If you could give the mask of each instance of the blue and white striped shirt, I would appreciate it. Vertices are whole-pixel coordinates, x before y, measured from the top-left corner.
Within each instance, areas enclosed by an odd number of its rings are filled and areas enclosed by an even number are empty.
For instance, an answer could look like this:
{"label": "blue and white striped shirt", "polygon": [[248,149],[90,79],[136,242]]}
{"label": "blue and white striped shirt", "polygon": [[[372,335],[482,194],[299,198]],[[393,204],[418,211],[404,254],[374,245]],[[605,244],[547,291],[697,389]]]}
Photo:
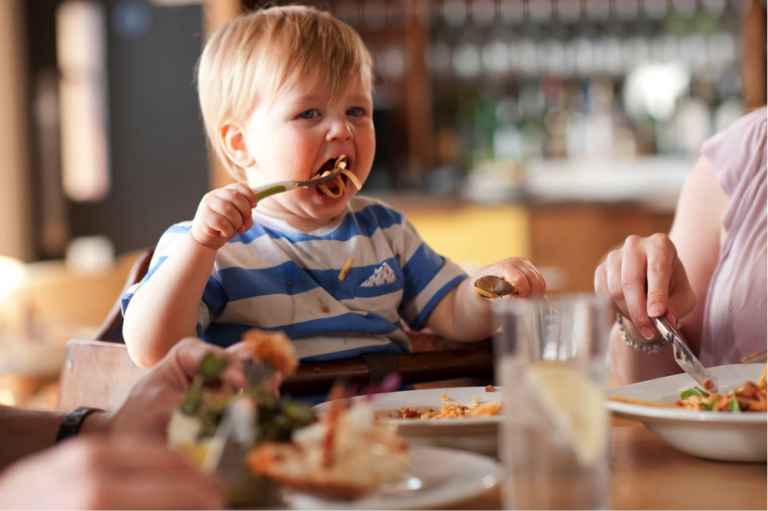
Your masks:
{"label": "blue and white striped shirt", "polygon": [[[411,349],[402,321],[413,330],[423,329],[423,321],[443,296],[465,278],[466,274],[454,263],[438,255],[426,245],[402,213],[378,201],[356,196],[331,224],[310,233],[301,233],[282,221],[265,216],[254,210],[254,227],[247,232],[235,237],[219,250],[199,307],[198,334],[207,341],[224,347],[238,342],[243,332],[253,327],[284,331],[294,344],[301,359],[322,360],[354,356],[361,353],[378,351],[407,352]],[[124,294],[121,301],[124,313],[137,289],[150,278],[173,250],[175,242],[191,231],[191,221],[170,227],[159,240],[147,276]],[[355,262],[343,282],[338,280],[339,273],[350,256]]]}

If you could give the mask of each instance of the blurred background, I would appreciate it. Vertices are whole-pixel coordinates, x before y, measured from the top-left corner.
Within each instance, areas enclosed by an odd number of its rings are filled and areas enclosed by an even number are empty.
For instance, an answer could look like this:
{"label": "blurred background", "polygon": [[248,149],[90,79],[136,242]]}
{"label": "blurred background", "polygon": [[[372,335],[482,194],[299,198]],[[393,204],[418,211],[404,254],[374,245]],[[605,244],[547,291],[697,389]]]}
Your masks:
{"label": "blurred background", "polygon": [[[602,255],[628,235],[668,231],[681,185],[698,157],[702,142],[750,109],[766,103],[766,9],[764,0],[330,0],[306,3],[328,10],[358,30],[373,54],[376,67],[375,111],[378,151],[365,192],[404,210],[429,244],[470,271],[512,255],[530,258],[544,273],[552,293],[592,290],[593,272]],[[67,339],[92,339],[120,293],[135,260],[171,223],[191,219],[203,194],[230,181],[223,169],[208,153],[194,84],[194,67],[207,34],[242,11],[257,8],[264,2],[241,0],[0,0],[0,273],[0,403],[53,406]]]}

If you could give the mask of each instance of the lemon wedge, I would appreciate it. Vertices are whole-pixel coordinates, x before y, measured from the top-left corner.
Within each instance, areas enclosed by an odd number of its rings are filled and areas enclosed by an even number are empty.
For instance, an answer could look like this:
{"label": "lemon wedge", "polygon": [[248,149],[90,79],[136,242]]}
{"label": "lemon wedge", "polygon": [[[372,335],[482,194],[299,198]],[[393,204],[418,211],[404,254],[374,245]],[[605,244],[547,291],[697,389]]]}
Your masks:
{"label": "lemon wedge", "polygon": [[583,371],[564,363],[552,362],[540,362],[526,367],[524,378],[556,425],[569,439],[579,461],[584,466],[593,466],[604,453],[607,445],[608,425],[608,415],[603,403],[604,397],[602,388]]}

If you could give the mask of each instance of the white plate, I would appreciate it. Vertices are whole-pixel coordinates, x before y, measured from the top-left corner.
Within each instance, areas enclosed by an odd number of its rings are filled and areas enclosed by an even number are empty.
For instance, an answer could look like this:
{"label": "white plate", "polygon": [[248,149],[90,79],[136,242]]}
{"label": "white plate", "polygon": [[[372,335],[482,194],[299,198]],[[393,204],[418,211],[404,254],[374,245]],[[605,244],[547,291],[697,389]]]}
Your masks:
{"label": "white plate", "polygon": [[452,504],[477,497],[497,485],[497,465],[492,459],[474,454],[447,449],[426,447],[417,447],[412,450],[411,465],[406,471],[402,479],[377,491],[363,499],[349,502],[328,501],[296,493],[290,493],[287,497],[289,505],[296,509],[394,509],[443,508]]}
{"label": "white plate", "polygon": [[[766,462],[767,455],[768,414],[759,412],[737,413],[714,412],[667,408],[659,408],[609,401],[605,405],[615,416],[640,421],[661,439],[684,452],[699,457],[722,461],[755,462]],[[671,376],[624,386],[609,390],[607,395],[617,395],[673,404],[678,399],[681,392],[698,384],[685,374]],[[742,385],[746,380],[757,381],[764,368],[764,364],[718,366],[710,370],[720,384],[720,393],[725,393]]]}
{"label": "white plate", "polygon": [[[430,407],[438,410],[447,403],[456,404],[472,407],[472,397],[476,396],[481,404],[502,400],[502,387],[497,387],[497,392],[486,392],[484,387],[463,387],[455,388],[429,389],[378,394],[372,397],[371,404],[380,421],[396,426],[399,434],[408,441],[411,446],[431,446],[465,450],[495,457],[497,456],[497,435],[501,417],[499,416],[428,420],[387,418],[381,416],[381,412],[393,411],[404,406],[417,408]],[[319,410],[327,408],[328,402],[314,407]],[[445,394],[452,399],[447,402],[440,399]],[[364,397],[356,397],[353,401],[369,399]]]}

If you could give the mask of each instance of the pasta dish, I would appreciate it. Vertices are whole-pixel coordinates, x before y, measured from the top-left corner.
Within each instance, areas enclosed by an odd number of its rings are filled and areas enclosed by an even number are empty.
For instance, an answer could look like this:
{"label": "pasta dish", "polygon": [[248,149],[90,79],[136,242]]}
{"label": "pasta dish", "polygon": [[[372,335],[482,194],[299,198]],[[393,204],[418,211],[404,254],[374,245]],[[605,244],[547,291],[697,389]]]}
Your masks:
{"label": "pasta dish", "polygon": [[[473,417],[481,417],[496,416],[500,414],[502,410],[502,402],[498,401],[481,404],[476,395],[472,395],[472,407],[456,403],[448,403],[444,405],[438,410],[432,407],[410,407],[406,406],[396,410],[394,418],[405,419],[420,419],[424,420],[435,419],[443,419]],[[494,392],[497,390],[489,384],[484,391],[489,392]],[[443,395],[440,400],[447,401],[452,400],[448,395]]]}
{"label": "pasta dish", "polygon": [[[658,407],[681,408],[696,411],[707,411],[736,413],[747,412],[768,412],[768,399],[766,395],[766,366],[757,382],[747,381],[737,388],[725,394],[713,393],[697,387],[691,388],[682,392],[679,399],[673,404],[658,402],[623,396],[609,396],[610,400],[624,403]],[[707,387],[705,380],[703,387]]]}
{"label": "pasta dish", "polygon": [[765,368],[757,383],[748,380],[738,388],[726,394],[711,393],[695,387],[681,393],[681,398],[676,402],[675,406],[697,411],[736,412],[767,412],[766,383],[766,372]]}

